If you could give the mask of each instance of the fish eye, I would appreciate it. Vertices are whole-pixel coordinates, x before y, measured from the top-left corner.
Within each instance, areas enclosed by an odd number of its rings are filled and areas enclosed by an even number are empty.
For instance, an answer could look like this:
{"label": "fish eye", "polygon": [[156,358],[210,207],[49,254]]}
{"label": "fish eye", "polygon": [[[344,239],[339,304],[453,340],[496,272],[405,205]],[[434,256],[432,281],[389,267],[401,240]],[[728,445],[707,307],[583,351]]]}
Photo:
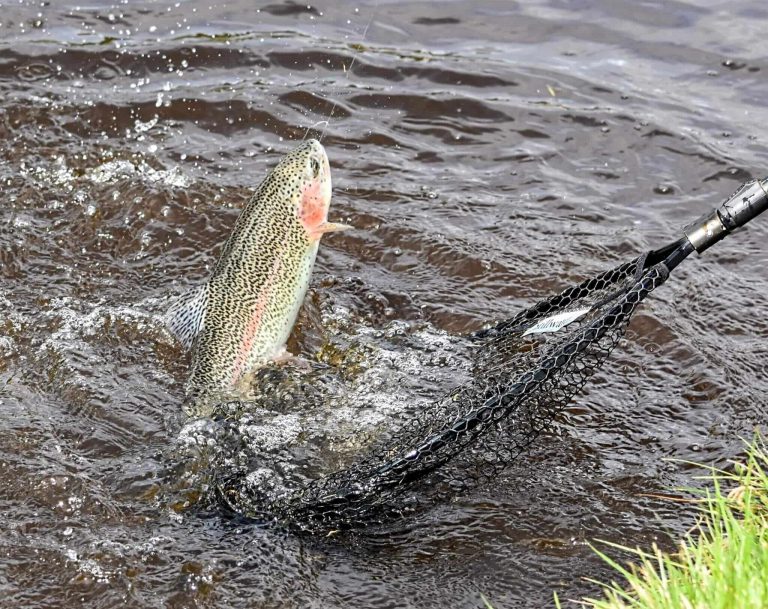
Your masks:
{"label": "fish eye", "polygon": [[320,164],[318,160],[314,158],[310,159],[310,167],[312,171],[313,177],[315,178],[319,177],[321,166],[320,168]]}

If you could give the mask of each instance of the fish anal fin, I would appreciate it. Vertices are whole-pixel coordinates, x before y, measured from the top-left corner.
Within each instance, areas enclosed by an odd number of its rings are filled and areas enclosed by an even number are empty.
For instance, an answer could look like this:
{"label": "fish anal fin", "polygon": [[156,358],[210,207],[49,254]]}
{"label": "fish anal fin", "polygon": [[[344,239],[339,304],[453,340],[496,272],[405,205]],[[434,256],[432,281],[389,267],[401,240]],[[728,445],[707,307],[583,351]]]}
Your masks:
{"label": "fish anal fin", "polygon": [[171,307],[166,315],[165,320],[167,327],[188,350],[192,348],[196,337],[203,328],[208,301],[208,285],[206,284],[181,296]]}

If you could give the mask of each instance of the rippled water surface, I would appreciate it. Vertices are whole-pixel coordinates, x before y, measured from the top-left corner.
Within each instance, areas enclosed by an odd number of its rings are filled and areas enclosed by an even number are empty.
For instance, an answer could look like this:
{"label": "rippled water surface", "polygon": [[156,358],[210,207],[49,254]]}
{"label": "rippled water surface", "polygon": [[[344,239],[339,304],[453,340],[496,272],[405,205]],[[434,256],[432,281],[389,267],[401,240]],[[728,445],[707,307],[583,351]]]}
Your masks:
{"label": "rippled water surface", "polygon": [[240,209],[270,166],[312,127],[327,148],[334,177],[333,217],[357,229],[323,239],[311,289],[289,348],[335,373],[309,375],[299,388],[312,403],[311,415],[291,407],[293,393],[280,393],[281,407],[252,412],[242,424],[252,443],[282,443],[287,466],[308,477],[327,451],[343,462],[405,403],[417,404],[447,389],[466,360],[456,337],[679,235],[681,226],[716,205],[745,179],[767,175],[768,8],[753,0],[638,3],[630,0],[423,2],[403,0],[303,2],[1,2],[0,10],[0,462],[0,607],[479,607],[481,591],[499,608],[551,606],[552,591],[571,599],[595,591],[583,578],[606,575],[587,543],[597,538],[630,544],[669,543],[691,524],[691,513],[656,496],[692,482],[692,469],[664,457],[723,464],[741,451],[740,438],[766,422],[766,334],[768,330],[768,220],[762,218],[697,259],[688,260],[643,306],[609,364],[533,449],[494,483],[385,529],[336,540],[315,540],[239,521],[207,499],[211,473],[195,451],[213,439],[203,424],[188,424],[180,414],[187,358],[159,322],[169,299],[204,280]]}

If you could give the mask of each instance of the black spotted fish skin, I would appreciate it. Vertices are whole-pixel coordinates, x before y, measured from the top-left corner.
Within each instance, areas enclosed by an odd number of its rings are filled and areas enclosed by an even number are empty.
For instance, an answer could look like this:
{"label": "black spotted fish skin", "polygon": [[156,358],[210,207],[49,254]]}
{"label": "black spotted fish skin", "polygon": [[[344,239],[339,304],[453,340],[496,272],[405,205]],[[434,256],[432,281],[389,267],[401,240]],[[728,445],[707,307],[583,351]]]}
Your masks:
{"label": "black spotted fish skin", "polygon": [[[312,235],[311,227],[326,221],[331,189],[330,169],[325,151],[319,142],[310,139],[286,155],[262,183],[239,217],[206,286],[204,306],[199,332],[194,340],[192,366],[186,389],[188,398],[185,409],[191,416],[210,416],[218,400],[231,395],[245,375],[256,367],[281,354],[295,321],[307,290],[321,235]],[[311,215],[310,223],[301,217]]]}

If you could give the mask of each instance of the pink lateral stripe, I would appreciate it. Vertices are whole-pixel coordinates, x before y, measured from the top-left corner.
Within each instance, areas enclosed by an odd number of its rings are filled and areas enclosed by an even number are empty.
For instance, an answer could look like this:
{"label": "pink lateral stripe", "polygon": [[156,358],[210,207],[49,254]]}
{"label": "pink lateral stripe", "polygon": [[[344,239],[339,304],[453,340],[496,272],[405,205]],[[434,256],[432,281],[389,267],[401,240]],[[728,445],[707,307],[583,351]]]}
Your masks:
{"label": "pink lateral stripe", "polygon": [[283,263],[282,258],[277,258],[274,263],[269,277],[253,307],[250,318],[245,330],[233,368],[232,376],[230,380],[230,385],[234,387],[242,375],[249,356],[251,352],[256,335],[261,326],[263,316],[274,288]]}

